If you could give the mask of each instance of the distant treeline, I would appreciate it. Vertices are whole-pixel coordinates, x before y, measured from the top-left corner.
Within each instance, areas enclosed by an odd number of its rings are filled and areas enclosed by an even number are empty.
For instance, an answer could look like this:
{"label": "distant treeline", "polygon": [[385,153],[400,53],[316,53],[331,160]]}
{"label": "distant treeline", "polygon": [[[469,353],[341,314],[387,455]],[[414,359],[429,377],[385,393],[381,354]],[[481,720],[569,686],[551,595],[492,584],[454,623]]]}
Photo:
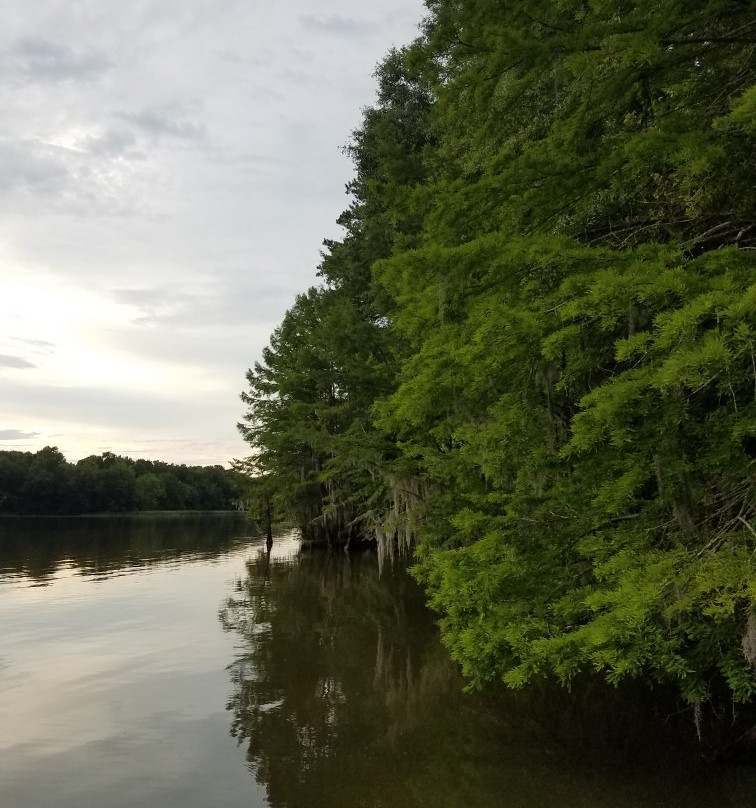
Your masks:
{"label": "distant treeline", "polygon": [[36,514],[45,515],[164,510],[226,510],[235,508],[241,496],[241,475],[220,466],[188,466],[119,456],[109,452],[88,457],[70,464],[56,447],[46,447],[38,452],[0,451],[0,513]]}

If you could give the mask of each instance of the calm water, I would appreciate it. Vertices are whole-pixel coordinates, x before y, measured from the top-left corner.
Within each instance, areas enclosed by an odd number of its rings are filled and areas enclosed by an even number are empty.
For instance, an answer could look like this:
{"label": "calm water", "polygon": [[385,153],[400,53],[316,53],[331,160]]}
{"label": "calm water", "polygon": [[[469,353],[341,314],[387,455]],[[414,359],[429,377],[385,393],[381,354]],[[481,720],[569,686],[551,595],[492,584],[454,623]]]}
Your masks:
{"label": "calm water", "polygon": [[[148,519],[0,520],[0,806],[4,808],[176,806],[273,806],[277,808],[572,808],[699,808],[753,808],[756,780],[754,769],[684,770],[660,757],[656,766],[630,764],[621,756],[603,755],[600,733],[564,733],[570,701],[465,695],[438,641],[417,589],[399,569],[379,577],[373,558],[300,551],[295,535],[278,535],[271,554],[243,519]],[[626,745],[644,745],[646,741],[629,738]]]}

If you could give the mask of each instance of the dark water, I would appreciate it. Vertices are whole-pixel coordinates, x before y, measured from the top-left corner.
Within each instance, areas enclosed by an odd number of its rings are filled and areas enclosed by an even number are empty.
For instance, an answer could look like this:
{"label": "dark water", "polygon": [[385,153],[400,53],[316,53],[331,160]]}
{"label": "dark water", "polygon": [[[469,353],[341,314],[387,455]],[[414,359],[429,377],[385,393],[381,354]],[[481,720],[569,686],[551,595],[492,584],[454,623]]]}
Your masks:
{"label": "dark water", "polygon": [[[652,745],[660,740],[643,735],[615,743],[633,722],[605,722],[606,705],[596,706],[595,725],[572,734],[563,727],[592,715],[570,716],[571,702],[563,696],[515,697],[466,695],[437,638],[416,586],[398,569],[379,577],[374,558],[299,552],[295,535],[278,535],[271,554],[243,519],[148,519],[0,520],[0,804],[4,808],[175,806],[273,806],[277,808],[469,808],[652,808],[754,808],[756,772],[746,767],[721,769],[687,768],[660,753],[651,762],[628,762],[627,747]],[[612,754],[602,739],[613,734]]]}

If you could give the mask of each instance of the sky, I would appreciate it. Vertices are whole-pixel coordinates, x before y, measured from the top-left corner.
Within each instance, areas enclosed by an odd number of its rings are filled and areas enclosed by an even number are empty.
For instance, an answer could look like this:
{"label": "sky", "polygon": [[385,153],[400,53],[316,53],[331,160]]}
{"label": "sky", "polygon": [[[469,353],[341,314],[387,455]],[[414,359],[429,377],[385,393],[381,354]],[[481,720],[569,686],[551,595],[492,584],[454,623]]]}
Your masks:
{"label": "sky", "polygon": [[72,461],[104,451],[187,464],[224,463],[249,453],[235,427],[245,411],[238,395],[245,387],[245,372],[256,360],[296,294],[314,284],[323,239],[340,236],[335,220],[348,203],[344,187],[353,170],[342,149],[375,94],[374,68],[390,47],[410,43],[424,14],[421,0],[18,0],[5,0],[0,38],[0,418],[0,449],[31,451],[54,444]]}

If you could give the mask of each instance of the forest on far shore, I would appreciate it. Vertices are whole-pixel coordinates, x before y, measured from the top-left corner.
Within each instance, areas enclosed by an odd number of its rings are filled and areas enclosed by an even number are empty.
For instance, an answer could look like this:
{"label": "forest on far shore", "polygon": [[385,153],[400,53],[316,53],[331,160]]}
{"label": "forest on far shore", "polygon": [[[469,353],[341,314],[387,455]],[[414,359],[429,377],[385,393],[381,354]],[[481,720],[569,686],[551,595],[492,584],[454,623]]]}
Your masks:
{"label": "forest on far shore", "polygon": [[36,452],[0,451],[0,514],[65,515],[89,513],[170,510],[230,510],[236,508],[242,492],[240,475],[219,465],[209,466],[189,466],[120,456],[109,452],[84,458],[71,464],[56,447],[46,447]]}

